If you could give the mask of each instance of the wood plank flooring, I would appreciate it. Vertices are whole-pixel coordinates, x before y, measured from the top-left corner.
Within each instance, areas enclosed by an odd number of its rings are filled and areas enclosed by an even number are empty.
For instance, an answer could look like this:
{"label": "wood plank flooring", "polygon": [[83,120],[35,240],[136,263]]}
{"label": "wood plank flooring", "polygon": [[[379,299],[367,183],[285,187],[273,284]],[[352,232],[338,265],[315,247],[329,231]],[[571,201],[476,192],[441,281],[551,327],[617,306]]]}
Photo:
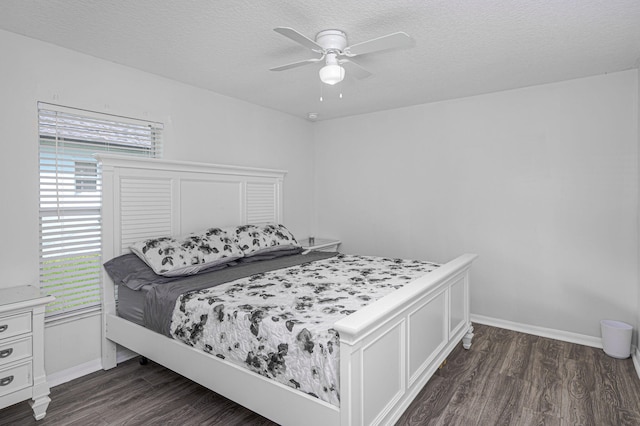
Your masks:
{"label": "wood plank flooring", "polygon": [[[467,351],[460,346],[449,357],[446,365],[434,375],[398,422],[397,426],[434,425],[584,425],[603,426],[640,425],[640,381],[630,360],[616,360],[605,355],[602,350],[476,324],[476,333],[471,350]],[[109,371],[100,371],[52,389],[51,401],[46,418],[36,422],[26,401],[0,411],[0,425],[83,425],[275,425],[268,420],[154,363],[142,367],[135,358]]]}
{"label": "wood plank flooring", "polygon": [[472,348],[468,351],[458,348],[451,354],[446,365],[433,376],[396,425],[584,425],[603,426],[640,425],[640,382],[631,359],[619,360],[609,357],[600,349],[568,343],[492,327],[477,325]]}

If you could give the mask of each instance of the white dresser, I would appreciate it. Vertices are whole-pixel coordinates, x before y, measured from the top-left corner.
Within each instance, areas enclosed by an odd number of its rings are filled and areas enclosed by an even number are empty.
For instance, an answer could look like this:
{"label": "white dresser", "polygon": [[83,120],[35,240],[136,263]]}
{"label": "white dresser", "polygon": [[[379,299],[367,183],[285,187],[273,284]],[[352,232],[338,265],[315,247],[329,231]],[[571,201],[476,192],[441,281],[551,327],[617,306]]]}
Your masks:
{"label": "white dresser", "polygon": [[45,305],[56,299],[52,296],[42,296],[38,288],[31,286],[22,286],[0,289],[0,409],[31,398],[30,404],[36,420],[43,419],[50,401],[48,385],[44,368],[44,321]]}

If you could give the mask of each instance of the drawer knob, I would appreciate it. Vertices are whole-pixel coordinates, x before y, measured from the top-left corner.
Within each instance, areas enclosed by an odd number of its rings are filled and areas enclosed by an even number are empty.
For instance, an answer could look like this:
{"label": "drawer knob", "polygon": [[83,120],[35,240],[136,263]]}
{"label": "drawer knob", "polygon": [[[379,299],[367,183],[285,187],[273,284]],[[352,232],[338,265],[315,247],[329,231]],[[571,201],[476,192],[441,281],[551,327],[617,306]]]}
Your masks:
{"label": "drawer knob", "polygon": [[10,384],[13,381],[14,377],[12,374],[11,376],[10,376],[0,379],[0,386],[6,386]]}
{"label": "drawer knob", "polygon": [[0,359],[9,357],[12,353],[13,352],[13,348],[10,348],[0,351]]}
{"label": "drawer knob", "polygon": [[2,325],[0,325],[0,333],[6,331],[8,329],[8,325],[6,324]]}

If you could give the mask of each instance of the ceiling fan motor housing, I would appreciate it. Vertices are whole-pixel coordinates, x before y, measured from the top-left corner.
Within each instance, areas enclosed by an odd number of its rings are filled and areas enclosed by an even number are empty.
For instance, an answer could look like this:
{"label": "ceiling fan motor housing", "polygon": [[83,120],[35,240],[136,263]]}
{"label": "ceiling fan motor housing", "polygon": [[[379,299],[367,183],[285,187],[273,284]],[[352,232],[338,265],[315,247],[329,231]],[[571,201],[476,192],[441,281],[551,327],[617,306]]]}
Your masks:
{"label": "ceiling fan motor housing", "polygon": [[346,35],[343,31],[339,30],[326,30],[319,32],[316,36],[316,43],[323,47],[327,51],[335,51],[342,52],[347,45],[347,40]]}

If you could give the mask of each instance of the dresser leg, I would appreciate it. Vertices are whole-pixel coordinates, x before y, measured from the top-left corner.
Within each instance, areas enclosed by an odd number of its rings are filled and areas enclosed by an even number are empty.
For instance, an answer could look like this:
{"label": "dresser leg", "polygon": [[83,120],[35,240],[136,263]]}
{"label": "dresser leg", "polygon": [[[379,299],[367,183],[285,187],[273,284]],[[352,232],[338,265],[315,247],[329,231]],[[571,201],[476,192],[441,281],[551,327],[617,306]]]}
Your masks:
{"label": "dresser leg", "polygon": [[45,396],[29,401],[34,413],[34,417],[36,420],[40,420],[45,417],[48,406],[51,400],[48,396]]}

